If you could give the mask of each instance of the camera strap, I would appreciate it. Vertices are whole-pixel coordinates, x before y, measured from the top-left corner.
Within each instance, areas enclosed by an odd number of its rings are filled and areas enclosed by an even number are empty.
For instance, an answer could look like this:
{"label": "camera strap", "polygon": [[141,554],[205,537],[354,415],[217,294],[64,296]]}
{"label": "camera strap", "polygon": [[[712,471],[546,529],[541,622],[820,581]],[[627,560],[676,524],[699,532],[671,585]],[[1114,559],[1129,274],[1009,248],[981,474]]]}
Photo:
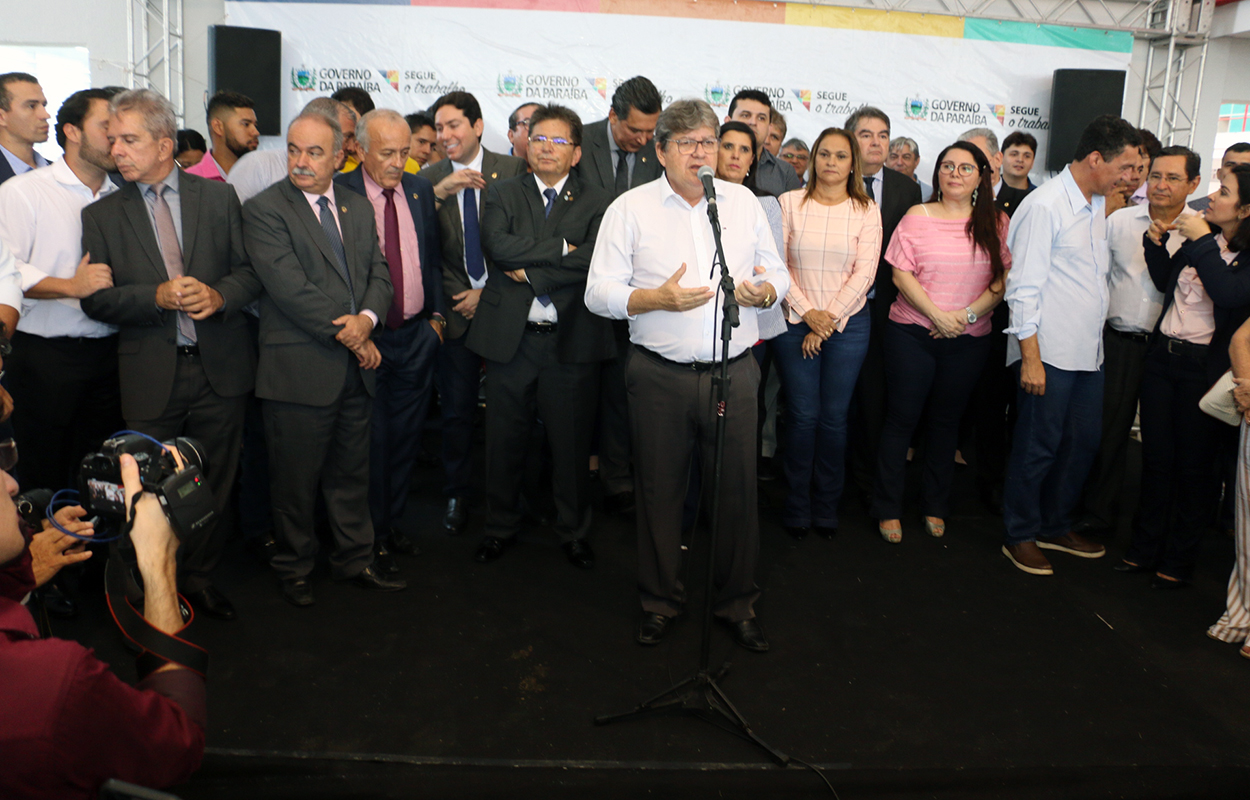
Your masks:
{"label": "camera strap", "polygon": [[[135,606],[143,601],[143,594],[115,543],[109,546],[109,556],[105,569],[106,597],[112,616],[124,635],[144,651],[138,660],[141,679],[167,662],[185,667],[205,678],[208,665],[208,653],[202,648],[177,636],[189,626],[194,616],[173,635],[167,634],[152,626]],[[127,537],[133,524],[134,506],[142,492],[132,498],[131,513],[122,530],[122,535]],[[179,595],[180,602],[187,602]]]}

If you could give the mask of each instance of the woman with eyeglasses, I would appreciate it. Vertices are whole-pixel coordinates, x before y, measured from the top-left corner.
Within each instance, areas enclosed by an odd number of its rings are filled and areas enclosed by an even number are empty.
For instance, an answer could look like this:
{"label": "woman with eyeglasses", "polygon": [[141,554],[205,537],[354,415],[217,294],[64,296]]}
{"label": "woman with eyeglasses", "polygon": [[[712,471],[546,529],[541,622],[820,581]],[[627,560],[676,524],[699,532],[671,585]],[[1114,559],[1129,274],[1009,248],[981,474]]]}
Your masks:
{"label": "woman with eyeglasses", "polygon": [[875,278],[882,233],[880,210],[864,191],[859,150],[848,131],[830,127],[821,133],[813,145],[807,186],[785,193],[779,198],[783,217],[784,255],[791,277],[791,287],[784,303],[788,329],[771,342],[787,400],[783,470],[789,490],[781,518],[788,533],[802,539],[811,527],[826,538],[832,538],[838,529],[838,506],[844,486],[848,410],[857,378],[868,347],[871,322],[865,300]]}
{"label": "woman with eyeglasses", "polygon": [[871,513],[878,520],[880,536],[893,545],[902,541],[901,519],[907,451],[923,413],[926,421],[921,499],[925,530],[936,538],[945,533],[959,424],[990,349],[991,311],[1001,301],[1011,258],[1006,243],[1007,217],[995,208],[989,161],[978,146],[959,141],[940,152],[933,174],[934,200],[911,208],[897,227],[885,256],[900,294],[891,307],[883,342],[886,366],[887,410],[880,446]]}

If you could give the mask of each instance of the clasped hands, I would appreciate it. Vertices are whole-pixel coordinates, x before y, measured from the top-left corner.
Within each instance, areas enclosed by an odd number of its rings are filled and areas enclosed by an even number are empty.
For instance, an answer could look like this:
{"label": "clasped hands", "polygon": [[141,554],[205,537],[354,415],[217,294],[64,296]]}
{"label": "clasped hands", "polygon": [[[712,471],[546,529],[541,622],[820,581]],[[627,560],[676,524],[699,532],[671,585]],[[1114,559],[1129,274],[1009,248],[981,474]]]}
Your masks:
{"label": "clasped hands", "polygon": [[163,309],[184,312],[193,320],[203,320],[213,315],[223,307],[224,299],[219,292],[196,278],[184,275],[159,284],[156,289],[156,304]]}
{"label": "clasped hands", "polygon": [[333,325],[342,326],[335,338],[355,354],[361,367],[365,369],[375,369],[381,364],[380,353],[371,338],[374,322],[369,316],[362,313],[343,315],[331,321]]}
{"label": "clasped hands", "polygon": [[837,331],[841,319],[830,312],[818,309],[812,309],[802,315],[802,319],[808,326],[810,331],[804,338],[801,345],[801,350],[804,358],[813,358],[819,354],[824,341]]}
{"label": "clasped hands", "polygon": [[1237,410],[1243,414],[1243,418],[1250,423],[1250,379],[1233,377],[1234,384],[1233,397]]}
{"label": "clasped hands", "polygon": [[1171,223],[1166,223],[1161,220],[1153,220],[1147,232],[1147,236],[1157,245],[1162,245],[1162,237],[1167,231],[1175,230],[1188,240],[1194,240],[1200,238],[1210,232],[1210,227],[1202,214],[1182,214]]}

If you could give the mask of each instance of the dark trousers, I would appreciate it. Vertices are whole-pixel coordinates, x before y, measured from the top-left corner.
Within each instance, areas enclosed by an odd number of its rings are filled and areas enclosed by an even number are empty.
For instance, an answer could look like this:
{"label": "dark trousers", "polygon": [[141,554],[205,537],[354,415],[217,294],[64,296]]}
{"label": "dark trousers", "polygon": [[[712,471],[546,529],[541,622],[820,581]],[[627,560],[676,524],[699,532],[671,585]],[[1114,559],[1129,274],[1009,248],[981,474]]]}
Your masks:
{"label": "dark trousers", "polygon": [[806,358],[801,351],[802,340],[811,331],[805,322],[787,326],[787,331],[774,339],[771,344],[787,398],[783,464],[788,490],[782,517],[784,525],[795,527],[838,527],[838,507],[845,482],[848,411],[856,381],[868,347],[870,322],[867,308],[848,318],[844,331],[833,333],[822,345],[819,353],[813,358]]}
{"label": "dark trousers", "polygon": [[1147,346],[1147,334],[1125,334],[1106,326],[1103,333],[1105,383],[1102,414],[1102,431],[1098,454],[1092,466],[1083,496],[1083,517],[1098,528],[1113,528],[1116,524],[1126,468],[1129,435],[1136,415],[1145,365]]}
{"label": "dark trousers", "polygon": [[521,492],[529,473],[528,464],[541,464],[541,441],[535,442],[532,433],[536,419],[542,419],[551,456],[551,482],[556,511],[556,531],[563,542],[586,538],[591,524],[589,468],[590,443],[593,431],[600,363],[564,364],[559,362],[557,334],[526,331],[511,362],[487,361],[486,374],[487,403],[485,424],[486,454],[487,535],[507,540],[520,532],[522,517]]}
{"label": "dark trousers", "polygon": [[990,349],[989,335],[976,337],[964,335],[949,339],[932,337],[924,326],[889,321],[884,338],[887,394],[887,411],[878,453],[878,472],[873,493],[872,516],[878,519],[900,519],[902,511],[906,456],[913,434],[923,414],[927,420],[923,448],[922,514],[942,518],[947,516],[961,418]]}
{"label": "dark trousers", "polygon": [[[868,299],[864,311],[872,322],[867,345],[857,377],[852,377],[854,393],[852,399],[848,465],[852,482],[863,494],[869,494],[874,484],[878,459],[877,451],[885,419],[886,395],[884,332],[888,317],[889,303],[878,299]],[[783,387],[789,399],[789,387],[785,385],[785,373],[783,372]]]}
{"label": "dark trousers", "polygon": [[449,339],[438,349],[436,381],[442,418],[442,459],[446,476],[444,491],[447,497],[465,497],[469,493],[472,476],[472,446],[474,422],[480,385],[482,359],[465,346],[465,336],[455,339]]}
{"label": "dark trousers", "polygon": [[599,474],[604,486],[605,494],[609,496],[633,490],[628,400],[625,382],[625,365],[630,346],[627,321],[612,321],[618,355],[601,363],[600,382],[598,436]]}
{"label": "dark trousers", "polygon": [[1205,356],[1167,352],[1169,340],[1160,338],[1147,354],[1141,388],[1142,475],[1141,494],[1132,540],[1125,559],[1136,564],[1150,566],[1170,577],[1187,581],[1192,575],[1202,532],[1211,521],[1215,507],[1218,467],[1215,443],[1220,423],[1199,410],[1198,402],[1209,388]]}
{"label": "dark trousers", "polygon": [[1007,338],[1003,331],[1007,326],[1008,311],[1005,303],[1001,303],[993,311],[989,353],[972,395],[965,418],[966,427],[972,430],[977,483],[980,491],[992,495],[1002,487],[1009,452],[1010,434],[1016,422],[1016,402],[1018,387],[1015,370],[1006,365],[1007,351]]}
{"label": "dark trousers", "polygon": [[198,536],[181,541],[179,586],[186,592],[196,592],[211,585],[210,574],[220,559],[227,536],[225,509],[234,486],[241,445],[243,424],[247,395],[223,397],[213,391],[204,372],[200,356],[178,354],[175,377],[169,401],[161,415],[151,419],[127,419],[127,427],[162,441],[181,435],[195,439],[204,447],[207,461],[205,478],[213,493],[218,519]]}
{"label": "dark trousers", "polygon": [[320,484],[336,549],[329,559],[335,578],[352,578],[372,563],[374,534],[368,503],[370,422],[372,403],[353,360],[339,396],[330,405],[321,407],[274,400],[264,400],[265,431],[270,450],[272,507],[278,551],[270,562],[281,579],[307,578],[312,571],[318,546],[314,525],[314,508],[317,489]]}
{"label": "dark trousers", "polygon": [[11,419],[20,457],[17,473],[23,489],[46,488],[52,489],[75,488],[79,466],[84,455],[96,449],[103,440],[123,427],[119,392],[116,335],[98,338],[44,337],[15,331],[12,338],[12,352],[5,357],[6,385],[15,402]]}
{"label": "dark trousers", "polygon": [[[242,452],[240,461],[238,498],[239,520],[244,537],[248,539],[259,539],[267,533],[272,536],[273,526],[271,511],[269,459],[264,430],[263,402],[252,393],[247,398],[244,420]],[[245,317],[254,345],[258,346],[259,321],[257,317],[249,313]]]}
{"label": "dark trousers", "polygon": [[1103,371],[1064,371],[1046,363],[1045,368],[1046,381],[1044,395],[1032,395],[1019,388],[1017,403],[1019,409],[1005,483],[1003,510],[1007,545],[1064,535],[1070,530],[1072,517],[1098,446],[1101,424]]}
{"label": "dark trousers", "polygon": [[[659,360],[637,349],[629,357],[626,368],[635,470],[636,512],[639,554],[639,587],[643,611],[671,616],[681,613],[687,595],[679,576],[683,559],[681,521],[693,454],[697,451],[705,468],[703,484],[707,507],[711,509],[716,421],[714,402],[717,393],[711,371],[699,372]],[[715,563],[715,615],[734,621],[752,618],[759,591],[754,579],[759,547],[755,444],[759,371],[756,361],[748,355],[729,365],[730,384],[727,396],[725,441],[721,479],[719,531]]]}
{"label": "dark trousers", "polygon": [[411,488],[412,471],[420,448],[421,430],[428,413],[440,342],[428,319],[413,318],[396,330],[385,329],[373,339],[383,359],[377,373],[371,427],[369,500],[375,537],[384,543],[390,531],[402,518]]}

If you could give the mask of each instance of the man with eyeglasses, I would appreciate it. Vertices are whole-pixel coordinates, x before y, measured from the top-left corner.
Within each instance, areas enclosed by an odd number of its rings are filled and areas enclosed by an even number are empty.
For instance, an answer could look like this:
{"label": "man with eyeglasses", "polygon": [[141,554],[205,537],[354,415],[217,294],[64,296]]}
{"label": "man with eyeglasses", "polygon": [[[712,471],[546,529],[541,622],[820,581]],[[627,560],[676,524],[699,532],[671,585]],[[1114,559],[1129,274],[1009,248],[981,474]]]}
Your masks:
{"label": "man with eyeglasses", "polygon": [[537,106],[529,120],[528,163],[532,173],[496,183],[488,188],[482,222],[483,249],[489,256],[490,275],[466,342],[469,349],[486,360],[486,531],[474,557],[482,563],[496,560],[515,540],[521,528],[521,495],[532,428],[541,418],[551,452],[556,531],[569,562],[586,570],[595,564],[588,538],[591,520],[588,466],[598,393],[599,363],[616,354],[610,322],[587,311],[584,300],[585,280],[602,216],[613,198],[608,191],[586,183],[569,171],[581,156],[582,123],[574,111],[560,105]]}
{"label": "man with eyeglasses", "polygon": [[[1180,145],[1163,148],[1148,167],[1147,204],[1126,206],[1108,217],[1106,225],[1110,257],[1108,284],[1110,294],[1107,318],[1103,331],[1105,383],[1102,410],[1102,433],[1099,451],[1086,483],[1080,516],[1072,530],[1081,535],[1109,533],[1117,527],[1118,506],[1125,475],[1129,434],[1136,416],[1149,338],[1162,311],[1164,296],[1155,285],[1147,269],[1142,237],[1155,219],[1171,224],[1185,209],[1185,201],[1201,181],[1201,160],[1197,153]],[[1171,255],[1180,248],[1184,237],[1170,236],[1164,244]]]}
{"label": "man with eyeglasses", "polygon": [[[591,262],[585,299],[591,312],[614,319],[628,319],[633,351],[627,362],[627,384],[638,497],[639,585],[643,612],[636,638],[641,645],[657,645],[684,606],[685,590],[680,579],[682,559],[682,511],[694,450],[699,447],[706,491],[713,487],[709,465],[714,464],[714,374],[719,374],[721,301],[718,290],[721,270],[713,267],[714,242],[698,170],[717,161],[717,117],[707,102],[687,99],[674,102],[661,113],[657,123],[657,154],[665,169],[665,178],[618,198],[606,212]],[[790,287],[790,277],[778,253],[763,209],[749,188],[715,180],[716,200],[723,233],[723,249],[741,312],[730,343],[718,544],[715,586],[717,617],[730,626],[737,644],[759,653],[770,647],[755,617],[758,518],[756,472],[756,400],[760,370],[749,349],[760,338],[756,313],[781,301]]]}

